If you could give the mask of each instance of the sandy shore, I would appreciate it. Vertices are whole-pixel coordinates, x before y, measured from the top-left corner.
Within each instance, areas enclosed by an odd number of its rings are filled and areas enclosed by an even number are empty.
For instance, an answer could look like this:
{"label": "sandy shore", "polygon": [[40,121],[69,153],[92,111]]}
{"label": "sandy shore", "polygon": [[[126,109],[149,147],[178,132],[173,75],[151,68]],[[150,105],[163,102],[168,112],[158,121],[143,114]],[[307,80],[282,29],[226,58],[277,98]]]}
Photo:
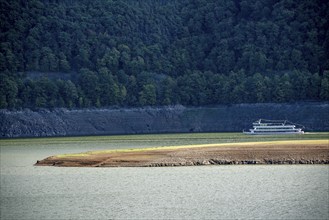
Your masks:
{"label": "sandy shore", "polygon": [[96,151],[77,154],[73,154],[52,156],[38,162],[34,165],[41,166],[81,167],[146,167],[169,166],[183,166],[204,165],[227,164],[329,164],[329,140],[303,140],[301,141],[282,141],[264,142],[217,144],[171,147],[122,150]]}

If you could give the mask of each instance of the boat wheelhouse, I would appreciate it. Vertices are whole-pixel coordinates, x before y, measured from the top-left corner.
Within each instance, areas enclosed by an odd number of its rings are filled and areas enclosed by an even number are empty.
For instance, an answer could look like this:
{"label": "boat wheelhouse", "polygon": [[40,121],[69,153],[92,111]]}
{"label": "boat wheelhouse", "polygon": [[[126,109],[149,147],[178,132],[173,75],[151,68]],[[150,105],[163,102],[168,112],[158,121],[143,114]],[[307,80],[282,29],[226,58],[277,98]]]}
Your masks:
{"label": "boat wheelhouse", "polygon": [[[254,122],[253,123],[253,128],[248,131],[243,131],[243,133],[247,134],[258,135],[262,135],[281,134],[302,134],[304,133],[302,125],[295,124],[290,122],[286,120],[272,120],[260,119]],[[296,127],[299,126],[301,127]]]}

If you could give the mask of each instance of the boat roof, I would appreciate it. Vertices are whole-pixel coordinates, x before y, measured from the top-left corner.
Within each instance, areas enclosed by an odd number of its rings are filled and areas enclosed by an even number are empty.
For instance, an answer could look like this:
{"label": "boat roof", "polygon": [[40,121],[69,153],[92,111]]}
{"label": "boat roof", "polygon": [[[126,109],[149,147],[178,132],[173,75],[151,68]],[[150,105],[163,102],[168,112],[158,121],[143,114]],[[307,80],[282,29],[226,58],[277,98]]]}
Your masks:
{"label": "boat roof", "polygon": [[272,126],[282,126],[297,125],[303,127],[305,126],[301,125],[298,124],[294,123],[293,123],[287,120],[274,120],[264,119],[260,119],[258,120],[254,122],[253,121],[253,125],[257,125]]}

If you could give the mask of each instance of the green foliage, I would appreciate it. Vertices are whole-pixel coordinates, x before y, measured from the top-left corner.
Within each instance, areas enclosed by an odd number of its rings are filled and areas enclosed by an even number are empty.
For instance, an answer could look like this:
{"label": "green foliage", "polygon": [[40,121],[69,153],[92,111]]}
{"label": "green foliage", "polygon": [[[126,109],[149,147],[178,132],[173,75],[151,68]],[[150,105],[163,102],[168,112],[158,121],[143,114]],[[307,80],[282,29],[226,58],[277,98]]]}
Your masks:
{"label": "green foliage", "polygon": [[0,74],[0,108],[11,108],[15,107],[16,103],[16,98],[18,93],[18,89],[17,84],[12,78],[4,74]]}
{"label": "green foliage", "polygon": [[329,71],[326,71],[324,74],[324,76],[322,80],[321,79],[321,84],[320,97],[321,99],[329,101]]}
{"label": "green foliage", "polygon": [[[113,1],[91,0],[73,1],[9,0],[0,0],[1,13],[0,36],[0,108],[41,107],[51,108],[56,107],[81,107],[167,105],[177,104],[194,105],[252,102],[284,102],[310,100],[329,101],[328,75],[329,65],[328,9],[329,5],[326,1],[266,0],[221,1],[209,0],[183,1],[121,0]],[[30,77],[32,71],[42,73],[40,77]],[[62,74],[69,74],[69,77],[63,78]],[[51,72],[55,77],[48,77]]]}
{"label": "green foliage", "polygon": [[156,103],[156,89],[154,85],[152,84],[145,84],[147,85],[143,85],[143,87],[140,93],[139,94],[139,103],[144,106],[145,105],[155,105]]}

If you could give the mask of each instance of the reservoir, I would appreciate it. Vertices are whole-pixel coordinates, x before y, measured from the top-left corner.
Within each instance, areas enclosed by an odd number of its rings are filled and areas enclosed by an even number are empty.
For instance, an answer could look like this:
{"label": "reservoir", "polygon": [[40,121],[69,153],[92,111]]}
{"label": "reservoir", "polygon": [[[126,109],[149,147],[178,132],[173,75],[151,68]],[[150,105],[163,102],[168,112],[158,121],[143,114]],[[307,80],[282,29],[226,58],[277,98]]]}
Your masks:
{"label": "reservoir", "polygon": [[195,139],[187,138],[161,138],[162,141],[146,136],[124,136],[116,138],[96,137],[55,138],[0,140],[1,168],[1,219],[233,219],[329,219],[329,165],[246,165],[138,168],[100,168],[38,167],[32,166],[36,161],[52,155],[93,150],[157,146],[181,144],[181,142],[206,143],[219,142],[216,138]]}

